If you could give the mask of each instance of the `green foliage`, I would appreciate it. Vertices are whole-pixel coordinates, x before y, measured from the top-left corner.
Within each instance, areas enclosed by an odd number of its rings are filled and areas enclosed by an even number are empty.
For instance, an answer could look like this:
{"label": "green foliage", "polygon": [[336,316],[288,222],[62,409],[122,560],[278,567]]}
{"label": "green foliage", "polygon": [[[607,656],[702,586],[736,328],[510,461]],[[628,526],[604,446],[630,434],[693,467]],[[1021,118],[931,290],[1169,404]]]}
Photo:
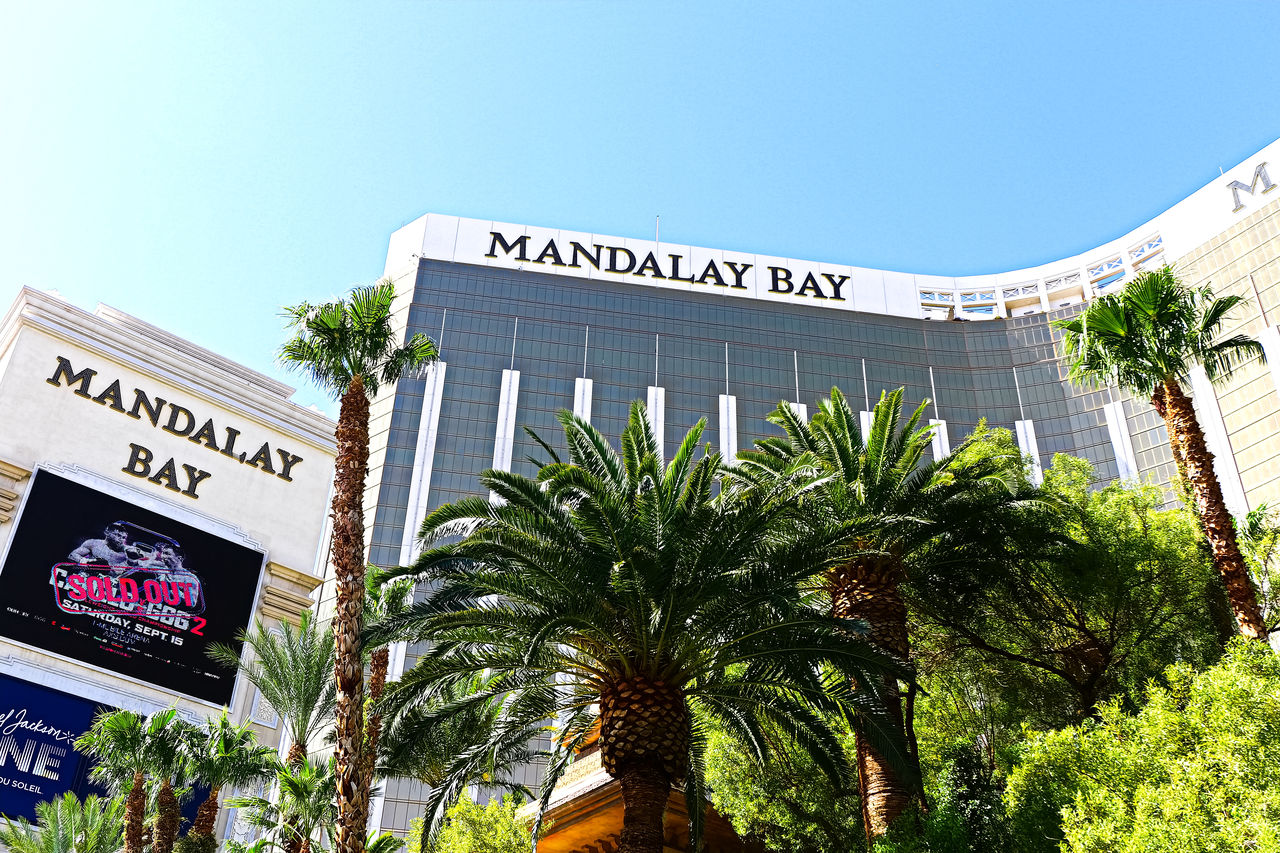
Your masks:
{"label": "green foliage", "polygon": [[324,763],[304,759],[301,766],[277,765],[274,781],[277,795],[274,799],[256,796],[233,797],[226,801],[225,806],[239,809],[250,825],[267,831],[266,838],[279,846],[291,839],[313,839],[312,851],[325,850],[325,843],[333,840],[337,815],[337,781],[334,758]]}
{"label": "green foliage", "polygon": [[1245,300],[1239,296],[1215,297],[1210,288],[1194,289],[1182,284],[1168,266],[1140,274],[1121,291],[1095,298],[1078,317],[1052,322],[1062,333],[1063,356],[1068,364],[1071,378],[1078,383],[1097,386],[1115,381],[1143,397],[1149,397],[1162,381],[1183,379],[1194,365],[1201,364],[1212,381],[1229,376],[1237,366],[1251,358],[1264,356],[1259,342],[1242,335],[1218,340],[1227,315]]}
{"label": "green foliage", "polygon": [[215,853],[220,845],[215,835],[207,834],[188,834],[177,841],[174,848],[174,853]]}
{"label": "green foliage", "polygon": [[1270,636],[1280,631],[1280,513],[1264,504],[1248,512],[1244,518],[1236,520],[1240,548],[1245,557],[1256,588],[1265,627]]}
{"label": "green foliage", "polygon": [[1100,722],[1032,737],[1024,759],[1011,776],[1007,801],[1019,836],[1025,843],[1044,837],[1045,844],[1024,844],[1021,851],[1053,850],[1055,808],[1062,809],[1063,850],[1072,853],[1227,853],[1235,851],[1280,852],[1280,658],[1262,644],[1236,640],[1219,664],[1198,674],[1186,665],[1169,668],[1165,686],[1153,686],[1148,702],[1137,715],[1125,715],[1115,703],[1102,708]]}
{"label": "green foliage", "polygon": [[464,794],[447,812],[445,822],[434,841],[423,852],[421,844],[423,818],[414,819],[411,824],[407,853],[529,853],[532,847],[532,835],[528,826],[515,816],[522,802],[518,796],[509,795],[480,806]]}
{"label": "green foliage", "polygon": [[[746,748],[719,730],[708,738],[707,779],[713,805],[720,814],[730,821],[739,835],[759,839],[769,850],[799,853],[842,853],[862,846],[864,834],[857,788],[854,784],[840,784],[827,777],[804,752],[773,732],[777,743],[771,756],[764,764],[757,763]],[[847,756],[853,756],[852,735],[845,729],[842,738]]]}
{"label": "green foliage", "polygon": [[[1211,664],[1221,651],[1223,597],[1194,518],[1183,510],[1162,511],[1163,494],[1156,487],[1117,483],[1091,491],[1092,469],[1086,461],[1058,454],[1046,475],[1043,492],[1062,509],[1056,516],[1042,516],[1030,548],[1015,548],[999,571],[988,572],[962,595],[946,587],[914,587],[913,609],[923,622],[920,647],[926,681],[932,671],[951,671],[941,679],[962,694],[981,693],[984,714],[1002,716],[1004,730],[1023,721],[1046,728],[1077,722],[1103,701],[1118,696],[1135,708],[1149,679],[1161,677],[1166,666],[1179,661],[1201,666]],[[972,703],[973,696],[961,696],[956,704]]]}
{"label": "green foliage", "polygon": [[25,819],[14,821],[4,817],[5,826],[0,827],[0,844],[14,853],[117,853],[123,842],[124,802],[118,798],[100,798],[91,794],[83,803],[69,792],[54,800],[40,803],[36,807],[37,822],[34,826]]}
{"label": "green foliage", "polygon": [[280,348],[279,359],[286,367],[304,372],[320,387],[339,397],[345,395],[354,378],[360,376],[367,396],[373,397],[381,384],[394,384],[406,371],[418,368],[436,359],[436,346],[425,336],[417,332],[402,346],[397,346],[397,335],[390,318],[396,289],[390,279],[383,279],[377,285],[355,288],[347,298],[317,305],[304,302],[284,309],[295,336]]}
{"label": "green foliage", "polygon": [[281,622],[278,631],[269,629],[259,621],[240,637],[247,648],[247,655],[234,646],[215,644],[209,650],[210,658],[230,669],[238,669],[261,693],[270,705],[282,718],[292,741],[302,749],[332,720],[336,703],[336,684],[334,678],[336,652],[333,631],[308,611],[303,611],[296,627],[287,621]]}
{"label": "green foliage", "polygon": [[535,720],[524,726],[511,726],[504,720],[502,695],[494,695],[483,701],[467,702],[467,696],[484,695],[493,679],[478,674],[464,682],[444,688],[416,705],[400,708],[390,718],[379,742],[379,773],[384,776],[412,777],[424,783],[429,792],[424,801],[424,820],[429,837],[441,827],[448,810],[468,786],[480,785],[487,789],[529,794],[528,788],[516,781],[517,771],[538,758],[537,738],[545,733],[545,721]]}
{"label": "green foliage", "polygon": [[[431,595],[385,627],[409,642],[429,638],[435,645],[387,693],[392,710],[427,706],[446,689],[469,684],[477,672],[489,672],[492,682],[452,703],[446,714],[506,695],[491,741],[468,752],[487,756],[501,736],[552,720],[558,724],[543,797],[599,722],[601,696],[636,675],[672,687],[691,719],[689,734],[676,745],[691,818],[691,835],[699,837],[703,796],[704,728],[712,719],[751,746],[759,760],[770,746],[760,733],[764,723],[782,727],[833,779],[849,776],[839,743],[820,712],[859,704],[869,718],[878,710],[874,686],[901,668],[840,620],[815,610],[801,584],[831,555],[815,537],[795,535],[809,526],[811,513],[800,513],[788,481],[763,488],[714,492],[721,461],[716,453],[697,458],[703,423],[694,426],[669,462],[663,458],[642,403],[635,403],[618,454],[591,424],[562,411],[570,461],[542,466],[536,481],[508,471],[486,470],[480,483],[503,500],[468,498],[434,511],[423,523],[423,536],[429,543],[465,532],[462,542],[428,547],[413,570],[433,585]],[[476,769],[463,763],[449,785]]]}

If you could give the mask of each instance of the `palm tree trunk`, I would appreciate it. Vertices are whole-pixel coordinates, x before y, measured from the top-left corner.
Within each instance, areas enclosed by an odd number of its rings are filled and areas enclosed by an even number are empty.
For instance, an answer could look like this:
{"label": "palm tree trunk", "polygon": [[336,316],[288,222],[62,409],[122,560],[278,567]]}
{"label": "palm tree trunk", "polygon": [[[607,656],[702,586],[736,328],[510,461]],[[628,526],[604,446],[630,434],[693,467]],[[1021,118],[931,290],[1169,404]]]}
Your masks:
{"label": "palm tree trunk", "polygon": [[[290,830],[286,835],[281,845],[284,853],[301,853],[302,839],[294,826],[289,825],[290,817],[282,814],[282,819]],[[288,766],[296,770],[301,769],[305,762],[307,754],[306,745],[300,741],[293,741],[290,746],[286,759]]]}
{"label": "palm tree trunk", "polygon": [[363,665],[361,643],[365,589],[364,531],[362,505],[368,462],[369,402],[362,379],[357,373],[342,398],[336,434],[335,486],[332,507],[332,544],[337,597],[335,617],[337,703],[336,708],[336,761],[338,814],[335,853],[363,853],[366,829],[361,820],[367,811],[368,790],[361,792],[361,756],[364,734]]}
{"label": "palm tree trunk", "polygon": [[206,798],[201,804],[198,809],[189,834],[193,836],[202,835],[213,835],[219,810],[220,787],[213,787]]}
{"label": "palm tree trunk", "polygon": [[143,771],[136,771],[133,776],[133,783],[126,800],[124,838],[124,853],[143,853],[144,842],[143,840],[146,803],[145,784],[145,777]]}
{"label": "palm tree trunk", "polygon": [[286,757],[286,760],[289,767],[296,770],[301,769],[306,759],[307,752],[305,744],[299,741],[294,741],[291,745]]}
{"label": "palm tree trunk", "polygon": [[[367,717],[365,738],[361,763],[361,790],[364,794],[363,805],[363,814],[360,819],[360,824],[367,827],[371,792],[376,770],[377,752],[383,720],[382,714],[370,710]],[[369,688],[369,701],[371,705],[381,699],[385,686],[389,663],[389,649],[384,646],[374,651],[371,657]]]}
{"label": "palm tree trunk", "polygon": [[1238,546],[1233,522],[1222,495],[1221,489],[1213,469],[1213,456],[1208,450],[1191,401],[1173,378],[1164,381],[1166,422],[1172,441],[1181,444],[1187,473],[1198,511],[1211,547],[1214,564],[1223,579],[1240,634],[1248,638],[1265,640],[1266,634],[1255,590]]}
{"label": "palm tree trunk", "polygon": [[651,759],[632,760],[619,775],[623,805],[623,823],[617,853],[662,853],[664,846],[664,815],[671,788],[671,781],[659,760]]}
{"label": "palm tree trunk", "polygon": [[[833,570],[828,579],[833,615],[841,618],[865,620],[871,626],[870,641],[905,660],[910,653],[906,607],[901,592],[901,568],[888,560],[857,560]],[[886,758],[873,748],[862,733],[855,731],[856,753],[864,824],[869,841],[885,834],[893,822],[905,812],[916,798],[916,787],[894,770]],[[886,713],[897,726],[904,727],[901,691],[896,678],[891,676],[885,680],[881,691]],[[914,764],[916,757],[909,753],[906,759]]]}
{"label": "palm tree trunk", "polygon": [[[1196,506],[1188,473],[1182,437],[1175,434],[1172,430],[1167,428],[1170,443],[1170,447],[1179,480],[1176,491],[1180,499],[1189,506],[1199,521],[1199,512]],[[1151,399],[1152,405],[1165,422],[1169,424],[1165,390],[1163,385],[1157,385]]]}
{"label": "palm tree trunk", "polygon": [[153,842],[151,848],[152,853],[171,853],[176,842],[181,822],[180,806],[173,790],[171,779],[165,778],[162,782],[157,795],[157,816],[155,824]]}

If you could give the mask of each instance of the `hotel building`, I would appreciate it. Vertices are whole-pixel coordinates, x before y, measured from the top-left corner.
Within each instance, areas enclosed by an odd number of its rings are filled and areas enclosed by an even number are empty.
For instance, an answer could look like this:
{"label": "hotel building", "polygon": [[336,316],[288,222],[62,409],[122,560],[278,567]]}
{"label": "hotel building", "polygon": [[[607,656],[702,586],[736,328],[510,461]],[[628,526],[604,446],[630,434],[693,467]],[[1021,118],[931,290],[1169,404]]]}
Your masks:
{"label": "hotel building", "polygon": [[[334,422],[289,400],[293,389],[105,305],[87,313],[48,293],[23,289],[0,325],[0,692],[0,814],[32,818],[35,803],[71,791],[89,793],[88,761],[71,746],[99,710],[117,708],[149,713],[172,706],[192,722],[229,710],[233,722],[249,722],[263,744],[278,745],[281,721],[247,681],[213,663],[206,654],[210,642],[236,643],[238,632],[260,619],[268,628],[309,608],[324,571],[317,557],[333,470]],[[247,837],[248,828],[224,815],[219,837]]]}
{"label": "hotel building", "polygon": [[[490,467],[531,473],[540,450],[521,428],[531,428],[554,444],[562,439],[555,412],[569,408],[617,439],[632,400],[645,399],[668,453],[696,420],[707,419],[705,439],[729,457],[771,431],[764,416],[783,400],[806,413],[836,385],[867,415],[882,390],[904,386],[909,406],[927,399],[935,455],[949,452],[981,421],[1013,431],[1037,478],[1059,452],[1087,458],[1101,480],[1121,478],[1167,483],[1174,472],[1163,423],[1148,402],[1114,388],[1082,389],[1067,381],[1049,321],[1071,315],[1099,294],[1116,292],[1141,271],[1170,263],[1186,283],[1246,297],[1228,328],[1260,338],[1271,359],[1246,365],[1230,382],[1213,389],[1200,371],[1189,382],[1229,506],[1235,512],[1280,499],[1277,379],[1280,366],[1280,192],[1280,142],[1275,142],[1153,219],[1095,249],[1031,268],[973,276],[923,275],[427,213],[391,235],[384,273],[396,282],[395,321],[404,335],[422,331],[438,342],[442,360],[422,377],[404,380],[373,403],[371,467],[366,498],[370,561],[385,566],[405,564],[415,556],[414,534],[428,510],[477,492],[477,474]],[[421,788],[397,779],[375,806],[373,826],[403,833],[420,810]],[[390,674],[413,664],[412,649],[399,648]]]}

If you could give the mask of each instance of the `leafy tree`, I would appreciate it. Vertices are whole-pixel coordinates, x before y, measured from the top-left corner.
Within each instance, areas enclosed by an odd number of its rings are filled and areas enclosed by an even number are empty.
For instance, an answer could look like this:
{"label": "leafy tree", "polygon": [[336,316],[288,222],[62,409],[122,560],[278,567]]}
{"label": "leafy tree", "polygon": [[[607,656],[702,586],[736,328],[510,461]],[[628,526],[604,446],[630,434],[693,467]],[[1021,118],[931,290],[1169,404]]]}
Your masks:
{"label": "leafy tree", "polygon": [[[860,521],[843,541],[832,540],[833,567],[823,577],[832,612],[837,618],[866,620],[874,643],[904,660],[911,653],[904,585],[938,579],[945,585],[951,572],[961,567],[970,574],[984,563],[986,543],[1002,541],[1001,519],[1023,504],[1018,477],[1023,458],[1015,449],[978,455],[966,454],[967,444],[946,458],[926,462],[932,429],[919,426],[928,401],[922,403],[901,425],[903,389],[883,393],[874,410],[869,431],[863,436],[858,417],[835,387],[808,424],[788,404],[781,404],[768,418],[786,434],[761,440],[754,451],[740,453],[739,475],[751,483],[790,478],[805,470],[816,486],[802,498],[810,509],[820,505],[837,517]],[[913,753],[899,760],[878,750],[858,727],[857,764],[863,792],[863,821],[870,837],[881,836],[908,807],[919,790],[919,769]],[[890,718],[897,727],[904,726],[903,703],[896,675],[882,682]]]}
{"label": "leafy tree", "polygon": [[205,836],[212,840],[219,809],[219,803],[222,789],[229,786],[247,785],[269,775],[274,765],[274,751],[259,744],[253,732],[245,725],[233,726],[224,710],[220,716],[189,732],[183,744],[191,777],[199,783],[208,786],[210,792],[200,805],[188,835],[193,836]]}
{"label": "leafy tree", "polygon": [[1062,332],[1063,355],[1073,380],[1093,386],[1115,382],[1150,401],[1165,421],[1175,461],[1192,487],[1196,508],[1212,550],[1214,565],[1222,578],[1242,636],[1263,640],[1266,634],[1259,605],[1237,539],[1192,402],[1181,388],[1191,370],[1199,364],[1212,382],[1225,379],[1245,360],[1265,357],[1260,343],[1240,334],[1218,341],[1227,315],[1244,300],[1237,296],[1215,297],[1210,289],[1193,290],[1180,282],[1169,267],[1140,274],[1120,292],[1095,299],[1077,318],[1053,322]]}
{"label": "leafy tree", "polygon": [[[704,424],[690,430],[670,463],[664,463],[642,403],[633,404],[619,455],[593,426],[565,411],[561,414],[571,461],[545,464],[535,479],[489,469],[480,482],[501,499],[470,498],[438,509],[424,521],[423,536],[430,542],[464,531],[462,542],[428,547],[413,569],[434,591],[388,627],[405,640],[432,639],[434,647],[387,694],[392,704],[417,702],[488,671],[492,683],[458,703],[459,708],[505,694],[498,731],[524,730],[540,721],[555,721],[543,805],[574,751],[598,733],[603,768],[621,785],[624,814],[619,853],[658,853],[663,847],[663,814],[673,784],[683,783],[696,845],[705,811],[704,765],[706,720],[711,718],[750,745],[757,758],[768,753],[762,722],[782,727],[835,779],[847,774],[839,742],[813,706],[833,710],[859,702],[874,708],[874,690],[895,667],[887,656],[866,644],[847,621],[816,612],[800,591],[801,581],[828,558],[827,543],[794,535],[805,523],[794,502],[782,499],[792,484],[712,495],[721,459],[713,453],[694,461]],[[851,677],[864,692],[852,693]]]}
{"label": "leafy tree", "polygon": [[1147,703],[1137,715],[1127,715],[1114,702],[1103,707],[1100,722],[1032,737],[1024,759],[1011,776],[1008,799],[1025,851],[1056,850],[1055,837],[1063,838],[1062,849],[1071,853],[1164,853],[1280,850],[1280,658],[1263,644],[1235,641],[1218,665],[1198,673],[1183,664],[1170,668],[1166,676],[1167,687],[1153,686]]}
{"label": "leafy tree", "polygon": [[447,812],[444,824],[434,841],[423,847],[422,840],[425,836],[422,825],[426,817],[412,820],[407,853],[503,853],[529,853],[532,846],[532,834],[528,826],[516,816],[522,801],[512,794],[479,806],[465,793]]}
{"label": "leafy tree", "polygon": [[287,366],[304,372],[317,384],[340,398],[332,507],[332,559],[337,595],[334,629],[336,645],[336,763],[338,802],[337,849],[342,853],[358,853],[364,848],[371,780],[365,775],[362,755],[365,738],[362,637],[365,582],[363,503],[369,451],[369,405],[380,384],[394,383],[404,374],[437,358],[435,344],[419,333],[399,346],[390,321],[395,285],[387,278],[377,285],[355,289],[349,297],[320,305],[301,303],[285,310],[295,336],[281,347],[279,358]]}
{"label": "leafy tree", "polygon": [[298,768],[307,755],[307,746],[333,718],[337,688],[334,680],[335,648],[333,632],[308,611],[302,611],[297,627],[286,621],[280,622],[278,634],[257,620],[252,631],[244,633],[241,638],[250,653],[242,656],[238,648],[216,643],[210,649],[211,658],[229,668],[237,668],[279,715],[290,738],[287,762]]}
{"label": "leafy tree", "polygon": [[0,829],[0,844],[13,853],[118,853],[124,840],[125,802],[118,798],[101,798],[92,794],[82,802],[72,793],[68,792],[55,799],[37,804],[35,826],[23,818],[16,821],[5,818],[5,826]]}
{"label": "leafy tree", "polygon": [[[910,602],[920,621],[921,665],[928,681],[939,672],[944,694],[954,697],[956,714],[980,692],[983,715],[1014,707],[1017,719],[1004,718],[1004,725],[1024,721],[1040,727],[1058,727],[1093,713],[1099,702],[1116,695],[1140,701],[1147,681],[1178,660],[1207,666],[1221,651],[1221,639],[1210,604],[1217,579],[1199,544],[1202,535],[1195,521],[1186,511],[1162,511],[1163,494],[1156,487],[1117,483],[1091,491],[1092,469],[1086,461],[1058,454],[1046,475],[1043,490],[1064,512],[1041,518],[1042,548],[1010,560],[959,595],[951,584],[914,586]],[[948,672],[964,672],[956,685]]]}
{"label": "leafy tree", "polygon": [[[843,853],[865,849],[859,792],[854,780],[832,782],[803,750],[797,749],[784,732],[770,731],[775,745],[769,760],[763,764],[755,763],[744,745],[720,731],[713,731],[708,741],[707,780],[713,805],[733,826],[740,837],[758,840],[769,850],[790,853]],[[851,731],[838,726],[847,756],[852,757],[855,748]]]}

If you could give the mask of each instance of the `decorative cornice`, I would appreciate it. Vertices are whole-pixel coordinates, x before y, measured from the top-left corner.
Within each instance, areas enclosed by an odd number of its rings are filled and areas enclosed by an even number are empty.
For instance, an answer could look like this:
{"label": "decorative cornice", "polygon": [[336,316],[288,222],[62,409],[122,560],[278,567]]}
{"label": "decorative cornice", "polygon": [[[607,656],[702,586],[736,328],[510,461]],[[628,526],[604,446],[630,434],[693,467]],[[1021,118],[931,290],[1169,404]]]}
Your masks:
{"label": "decorative cornice", "polygon": [[260,608],[261,614],[267,618],[295,623],[299,621],[301,613],[312,607],[310,593],[323,582],[323,579],[277,563],[269,561],[266,566],[266,577],[262,592]]}
{"label": "decorative cornice", "polygon": [[120,364],[182,389],[215,405],[230,409],[273,430],[288,434],[332,456],[336,451],[333,421],[322,414],[290,401],[293,388],[104,305],[94,315],[51,295],[24,287],[0,325],[0,351],[4,351],[23,325],[104,355]]}
{"label": "decorative cornice", "polygon": [[16,484],[27,478],[31,474],[31,470],[0,459],[0,477],[4,477],[11,480]]}
{"label": "decorative cornice", "polygon": [[0,459],[0,479],[9,480],[10,484],[0,485],[0,524],[11,521],[20,501],[20,492],[10,486],[15,486],[31,475],[30,470]]}

